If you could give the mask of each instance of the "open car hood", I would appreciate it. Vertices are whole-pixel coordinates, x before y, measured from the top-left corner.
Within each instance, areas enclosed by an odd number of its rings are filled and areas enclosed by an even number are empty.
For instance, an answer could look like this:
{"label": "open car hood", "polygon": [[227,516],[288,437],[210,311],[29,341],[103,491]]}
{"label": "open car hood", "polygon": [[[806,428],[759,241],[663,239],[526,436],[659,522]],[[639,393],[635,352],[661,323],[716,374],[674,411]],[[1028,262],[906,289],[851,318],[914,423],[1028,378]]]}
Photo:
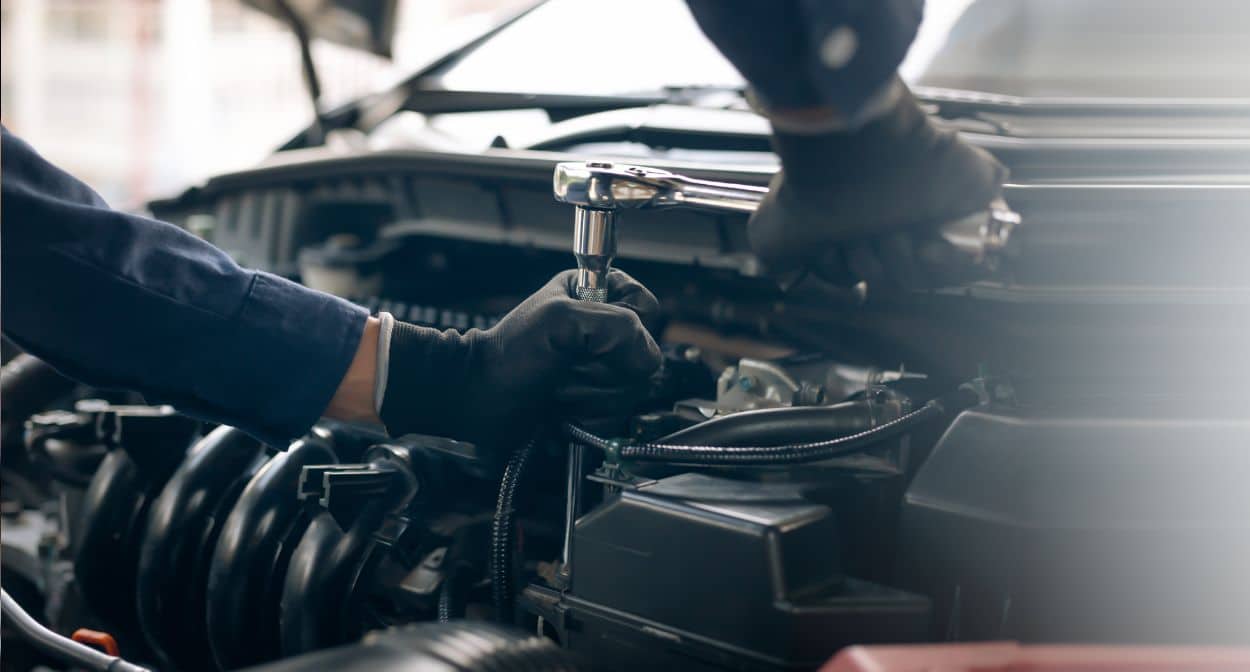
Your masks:
{"label": "open car hood", "polygon": [[286,22],[288,18],[281,4],[285,1],[307,28],[311,36],[369,52],[388,58],[392,57],[392,45],[395,28],[398,0],[243,0],[245,4]]}

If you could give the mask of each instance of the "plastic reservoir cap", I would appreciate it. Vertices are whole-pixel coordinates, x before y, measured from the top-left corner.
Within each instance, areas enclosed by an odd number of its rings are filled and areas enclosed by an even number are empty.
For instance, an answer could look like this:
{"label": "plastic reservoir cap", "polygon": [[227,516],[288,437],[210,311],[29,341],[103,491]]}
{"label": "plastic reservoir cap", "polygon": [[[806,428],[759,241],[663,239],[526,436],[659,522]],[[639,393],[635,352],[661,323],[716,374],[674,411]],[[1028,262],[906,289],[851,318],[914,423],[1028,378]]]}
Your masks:
{"label": "plastic reservoir cap", "polygon": [[1040,646],[1023,646],[1015,642],[963,643],[848,647],[822,668],[818,672],[1244,672],[1250,669],[1250,647],[1044,645]]}
{"label": "plastic reservoir cap", "polygon": [[114,637],[110,634],[104,632],[83,628],[79,628],[72,634],[71,639],[78,643],[94,647],[102,651],[110,656],[116,657],[120,656],[120,651],[117,643]]}

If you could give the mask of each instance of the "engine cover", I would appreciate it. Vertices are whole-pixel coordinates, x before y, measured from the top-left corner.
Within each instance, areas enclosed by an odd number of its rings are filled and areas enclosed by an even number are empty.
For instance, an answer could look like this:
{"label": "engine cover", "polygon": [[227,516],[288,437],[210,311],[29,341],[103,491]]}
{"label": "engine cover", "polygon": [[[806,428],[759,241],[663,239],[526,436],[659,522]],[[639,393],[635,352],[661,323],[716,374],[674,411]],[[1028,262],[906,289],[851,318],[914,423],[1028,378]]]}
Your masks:
{"label": "engine cover", "polygon": [[1245,579],[1245,558],[1250,557],[1250,499],[1245,488],[1250,471],[1250,421],[1175,416],[1162,409],[1158,414],[1100,412],[1091,408],[1062,412],[995,407],[963,412],[938,443],[905,494],[901,522],[899,585],[934,597],[937,638],[964,640],[1011,639],[1032,642],[1250,643],[1250,586]]}
{"label": "engine cover", "polygon": [[533,586],[524,593],[528,606],[555,625],[567,647],[611,666],[611,660],[636,670],[642,660],[658,669],[725,669],[782,669],[817,666],[847,643],[915,640],[928,628],[929,604],[926,598],[845,576],[837,556],[839,528],[833,509],[806,499],[797,485],[749,483],[689,472],[623,492],[578,521],[575,533],[572,585],[565,594]]}

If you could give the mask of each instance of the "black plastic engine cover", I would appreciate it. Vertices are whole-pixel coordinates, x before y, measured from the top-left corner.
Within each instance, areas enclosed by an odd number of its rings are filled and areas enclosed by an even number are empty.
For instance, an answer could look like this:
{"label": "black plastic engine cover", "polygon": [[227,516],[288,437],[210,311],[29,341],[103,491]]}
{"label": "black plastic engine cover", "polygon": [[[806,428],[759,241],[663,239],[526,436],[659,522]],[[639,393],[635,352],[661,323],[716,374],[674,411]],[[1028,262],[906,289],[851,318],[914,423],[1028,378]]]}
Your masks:
{"label": "black plastic engine cover", "polygon": [[747,483],[700,474],[681,474],[637,490],[628,490],[578,521],[575,534],[572,587],[565,595],[531,586],[523,600],[530,609],[555,624],[565,646],[607,666],[634,669],[643,664],[670,669],[798,669],[816,667],[848,643],[915,641],[928,628],[929,606],[925,598],[844,576],[838,562],[839,529],[832,509],[805,499],[796,485]]}
{"label": "black plastic engine cover", "polygon": [[1047,412],[997,408],[964,412],[955,420],[919,471],[906,494],[902,512],[899,584],[934,598],[937,638],[964,640],[1007,639],[1026,641],[1189,643],[1250,643],[1250,584],[1245,577],[1250,561],[1250,421],[1145,413]]}

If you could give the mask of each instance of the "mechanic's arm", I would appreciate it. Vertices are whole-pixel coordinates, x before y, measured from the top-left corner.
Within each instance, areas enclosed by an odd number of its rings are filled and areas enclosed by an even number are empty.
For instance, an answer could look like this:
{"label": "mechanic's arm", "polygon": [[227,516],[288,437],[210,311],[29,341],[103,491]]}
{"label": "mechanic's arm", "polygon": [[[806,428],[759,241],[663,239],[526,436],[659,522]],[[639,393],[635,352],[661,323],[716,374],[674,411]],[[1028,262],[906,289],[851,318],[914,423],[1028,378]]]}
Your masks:
{"label": "mechanic's arm", "polygon": [[985,152],[936,127],[895,74],[913,39],[922,18],[922,0],[881,0],[857,3],[847,0],[782,0],[765,3],[748,0],[687,0],[699,26],[745,77],[753,104],[773,124],[775,149],[783,165],[766,200],[751,220],[749,231],[753,247],[774,273],[810,268],[842,283],[851,276],[869,280],[869,286],[927,284],[924,278],[910,277],[923,272],[928,259],[940,268],[950,252],[932,234],[939,225],[986,208],[998,195],[1007,171]]}
{"label": "mechanic's arm", "polygon": [[348,302],[263,272],[242,269],[220,250],[173,225],[113,211],[88,187],[44,160],[28,145],[2,128],[2,217],[4,224],[0,264],[0,326],[14,342],[71,377],[96,386],[131,389],[192,414],[234,425],[278,446],[306,431],[323,413],[352,420],[372,420],[377,407],[392,433],[424,431],[487,441],[512,430],[531,408],[566,394],[572,403],[593,403],[624,393],[659,366],[658,350],[640,321],[655,309],[654,297],[621,273],[617,278],[618,305],[586,306],[568,298],[568,276],[560,276],[488,332],[439,332],[388,320],[389,328]]}
{"label": "mechanic's arm", "polygon": [[111,210],[93,190],[51,164],[5,128],[2,151],[2,316],[3,332],[20,346],[70,377],[97,386],[137,390],[154,402],[167,403],[198,416],[235,425],[278,446],[305,431],[321,415],[356,353],[367,318],[366,310],[269,274],[242,269],[220,250],[172,225]]}

